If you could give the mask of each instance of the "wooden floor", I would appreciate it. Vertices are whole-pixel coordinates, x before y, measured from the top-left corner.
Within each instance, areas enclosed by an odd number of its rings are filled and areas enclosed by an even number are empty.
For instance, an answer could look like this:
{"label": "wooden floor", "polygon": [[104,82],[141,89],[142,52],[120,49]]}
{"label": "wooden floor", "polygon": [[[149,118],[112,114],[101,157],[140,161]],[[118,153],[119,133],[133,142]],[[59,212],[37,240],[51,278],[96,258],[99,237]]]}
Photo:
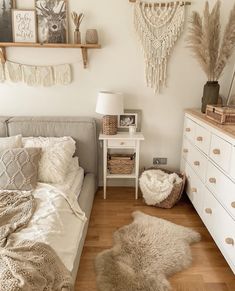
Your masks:
{"label": "wooden floor", "polygon": [[202,242],[192,245],[193,261],[193,265],[188,269],[173,276],[170,280],[173,290],[182,291],[235,291],[235,277],[229,267],[198,215],[186,197],[177,206],[170,210],[158,209],[153,207],[145,206],[141,198],[138,201],[134,200],[134,192],[133,188],[109,188],[108,193],[107,200],[103,200],[102,194],[102,190],[99,190],[95,199],[87,236],[81,259],[80,266],[77,277],[75,291],[96,291],[96,285],[94,267],[94,259],[99,252],[112,246],[112,234],[119,228],[124,225],[131,223],[132,219],[130,214],[134,211],[139,210],[151,215],[166,219],[180,225],[191,227],[202,234]]}

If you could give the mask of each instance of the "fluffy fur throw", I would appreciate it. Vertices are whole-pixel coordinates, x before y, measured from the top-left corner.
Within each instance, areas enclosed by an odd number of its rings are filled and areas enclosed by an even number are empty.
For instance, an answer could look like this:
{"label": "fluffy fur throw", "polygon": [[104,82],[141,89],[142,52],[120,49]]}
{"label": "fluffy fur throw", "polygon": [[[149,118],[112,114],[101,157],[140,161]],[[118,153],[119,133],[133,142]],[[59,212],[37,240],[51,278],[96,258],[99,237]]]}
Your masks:
{"label": "fluffy fur throw", "polygon": [[51,247],[43,243],[31,241],[16,241],[11,238],[11,234],[23,227],[26,227],[34,212],[35,208],[35,202],[32,193],[28,192],[4,192],[0,194],[0,290],[3,291],[55,291],[67,291],[72,290],[72,279],[70,274]]}
{"label": "fluffy fur throw", "polygon": [[147,170],[143,172],[139,180],[139,184],[146,204],[151,205],[155,205],[165,200],[170,194],[172,190],[175,183],[178,184],[182,182],[182,180],[176,173],[168,174],[163,171],[153,169],[155,170]]}
{"label": "fluffy fur throw", "polygon": [[97,256],[96,261],[97,282],[99,291],[166,291],[170,289],[170,285],[167,279],[167,277],[190,266],[192,259],[191,253],[189,245],[200,240],[200,235],[191,229],[171,223],[165,220],[146,215],[140,212],[133,212],[134,221],[131,224],[123,227],[114,233],[114,245],[111,249],[104,251]]}

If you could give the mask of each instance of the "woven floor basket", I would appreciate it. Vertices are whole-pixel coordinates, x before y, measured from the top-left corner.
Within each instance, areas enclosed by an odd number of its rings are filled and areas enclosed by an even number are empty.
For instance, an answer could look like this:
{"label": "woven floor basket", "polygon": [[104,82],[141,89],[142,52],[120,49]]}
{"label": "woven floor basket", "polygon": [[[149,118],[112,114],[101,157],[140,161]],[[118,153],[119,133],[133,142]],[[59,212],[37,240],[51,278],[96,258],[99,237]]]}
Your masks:
{"label": "woven floor basket", "polygon": [[133,171],[135,163],[135,159],[133,154],[133,158],[129,160],[130,159],[123,159],[123,156],[125,155],[120,155],[120,160],[116,155],[116,159],[111,159],[110,160],[111,156],[108,157],[108,167],[110,174],[131,174]]}
{"label": "woven floor basket", "polygon": [[[156,207],[169,209],[170,208],[171,208],[180,201],[181,198],[184,190],[186,179],[186,178],[185,174],[183,174],[177,173],[177,174],[182,180],[182,182],[178,184],[174,184],[173,188],[169,196],[164,200],[162,202],[155,205]],[[159,168],[152,168],[154,167],[146,169],[147,170],[161,170],[166,173],[168,174],[172,174],[174,172],[165,169]]]}

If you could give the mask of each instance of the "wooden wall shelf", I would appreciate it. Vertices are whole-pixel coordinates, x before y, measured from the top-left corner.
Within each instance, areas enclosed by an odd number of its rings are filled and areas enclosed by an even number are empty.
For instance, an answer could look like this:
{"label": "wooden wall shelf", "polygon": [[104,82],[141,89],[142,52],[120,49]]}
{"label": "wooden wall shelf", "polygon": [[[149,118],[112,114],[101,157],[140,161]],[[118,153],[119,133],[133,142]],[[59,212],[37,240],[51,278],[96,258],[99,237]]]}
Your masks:
{"label": "wooden wall shelf", "polygon": [[18,43],[0,42],[0,62],[4,63],[6,60],[6,48],[11,47],[20,47],[39,48],[61,48],[66,49],[64,48],[77,49],[81,49],[83,61],[84,68],[86,68],[88,63],[88,49],[100,49],[102,45],[97,44],[93,45],[94,44],[67,44],[43,43]]}

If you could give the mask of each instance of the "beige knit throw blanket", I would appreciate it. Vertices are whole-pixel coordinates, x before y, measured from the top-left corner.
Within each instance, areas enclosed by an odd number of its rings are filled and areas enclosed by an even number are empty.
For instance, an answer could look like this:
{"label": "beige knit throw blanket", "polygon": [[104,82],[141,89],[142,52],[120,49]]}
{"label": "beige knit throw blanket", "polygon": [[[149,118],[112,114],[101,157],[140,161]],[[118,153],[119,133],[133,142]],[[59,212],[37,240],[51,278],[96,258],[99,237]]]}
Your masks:
{"label": "beige knit throw blanket", "polygon": [[46,244],[32,241],[14,241],[11,237],[11,233],[17,231],[21,228],[26,227],[34,212],[35,208],[35,201],[32,193],[9,192],[0,194],[0,291],[68,291],[72,290],[72,279],[70,274],[53,249]]}

